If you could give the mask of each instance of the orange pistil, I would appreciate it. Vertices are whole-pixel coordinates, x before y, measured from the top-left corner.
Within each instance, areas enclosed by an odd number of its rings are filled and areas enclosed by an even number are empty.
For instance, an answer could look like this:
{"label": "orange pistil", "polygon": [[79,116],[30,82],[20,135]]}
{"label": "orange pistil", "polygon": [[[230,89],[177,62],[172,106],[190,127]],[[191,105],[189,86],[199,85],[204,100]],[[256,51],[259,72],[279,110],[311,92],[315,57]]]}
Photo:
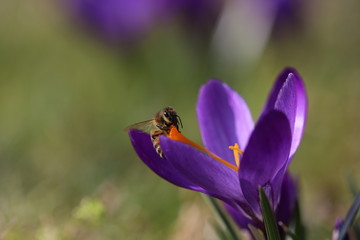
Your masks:
{"label": "orange pistil", "polygon": [[235,142],[234,146],[229,146],[229,149],[233,150],[234,157],[237,167],[240,168],[240,154],[241,154],[245,153],[241,150],[240,149],[238,144],[236,143]]}
{"label": "orange pistil", "polygon": [[208,154],[211,157],[228,167],[235,171],[238,171],[238,167],[234,165],[219,157],[205,148],[200,145],[193,142],[184,136],[178,131],[176,127],[172,127],[168,136],[170,139],[178,141],[186,144],[198,149],[203,152]]}

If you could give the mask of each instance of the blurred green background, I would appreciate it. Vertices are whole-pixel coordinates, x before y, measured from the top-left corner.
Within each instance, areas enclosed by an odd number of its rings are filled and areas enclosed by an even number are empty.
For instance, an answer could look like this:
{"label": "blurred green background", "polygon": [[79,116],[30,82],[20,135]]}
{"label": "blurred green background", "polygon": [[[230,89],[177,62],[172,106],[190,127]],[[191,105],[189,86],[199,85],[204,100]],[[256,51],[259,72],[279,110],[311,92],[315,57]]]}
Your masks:
{"label": "blurred green background", "polygon": [[360,2],[355,0],[337,1],[307,1],[303,28],[299,32],[293,31],[282,38],[271,37],[257,63],[246,67],[217,65],[214,55],[197,52],[178,27],[164,28],[151,33],[131,54],[112,50],[75,28],[56,4],[45,1],[1,0],[0,5],[0,239],[214,239],[210,224],[214,216],[198,193],[179,189],[156,176],[137,157],[123,128],[133,123],[149,119],[161,108],[170,105],[176,108],[184,124],[183,134],[197,142],[201,142],[195,111],[198,89],[210,78],[217,78],[229,84],[245,98],[256,120],[277,74],[286,66],[293,66],[300,72],[306,84],[309,97],[309,110],[307,128],[301,145],[291,165],[291,170],[299,179],[302,207],[305,223],[310,229],[309,239],[330,239],[331,228],[337,216],[344,216],[352,200],[348,184],[349,175],[360,187],[360,123],[360,32],[358,26],[360,22]]}

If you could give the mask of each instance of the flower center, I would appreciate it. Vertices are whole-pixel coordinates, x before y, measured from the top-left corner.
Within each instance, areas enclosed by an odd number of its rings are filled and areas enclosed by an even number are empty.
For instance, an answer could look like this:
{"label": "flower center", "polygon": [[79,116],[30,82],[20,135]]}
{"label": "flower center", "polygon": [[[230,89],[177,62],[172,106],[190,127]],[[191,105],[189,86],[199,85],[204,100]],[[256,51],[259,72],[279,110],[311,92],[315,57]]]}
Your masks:
{"label": "flower center", "polygon": [[202,146],[196,143],[195,143],[184,136],[178,131],[176,127],[172,127],[168,136],[170,139],[178,141],[184,143],[193,147],[205,153],[206,153],[212,158],[235,171],[239,170],[240,163],[240,159],[239,154],[240,154],[244,153],[239,149],[239,145],[237,144],[234,145],[229,147],[234,153],[234,158],[237,166],[234,165],[219,157],[215,154],[208,150]]}

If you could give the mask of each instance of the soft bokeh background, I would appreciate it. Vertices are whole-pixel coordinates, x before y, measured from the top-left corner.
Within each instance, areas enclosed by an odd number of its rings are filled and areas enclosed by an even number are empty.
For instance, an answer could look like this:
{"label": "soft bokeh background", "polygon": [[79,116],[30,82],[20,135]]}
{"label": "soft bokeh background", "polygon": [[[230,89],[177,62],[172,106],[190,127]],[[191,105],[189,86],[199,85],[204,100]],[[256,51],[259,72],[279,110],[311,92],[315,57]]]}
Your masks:
{"label": "soft bokeh background", "polygon": [[348,178],[360,187],[360,108],[360,45],[359,16],[360,2],[355,0],[337,1],[306,1],[301,13],[302,23],[296,28],[287,28],[287,32],[273,32],[258,59],[247,65],[219,61],[217,56],[186,37],[182,27],[175,25],[159,28],[152,32],[132,50],[113,49],[80,29],[65,12],[63,6],[49,1],[1,0],[0,5],[0,239],[215,239],[211,225],[215,218],[209,208],[198,193],[178,189],[155,175],[138,159],[123,128],[130,124],[151,118],[155,112],[165,106],[174,106],[183,120],[183,134],[196,141],[201,142],[197,124],[195,108],[199,87],[210,78],[218,78],[228,83],[246,99],[256,120],[276,75],[286,66],[293,66],[300,72],[307,86],[310,104],[307,128],[301,145],[290,167],[299,180],[303,213],[306,225],[310,228],[309,239],[328,239],[336,216],[344,216],[351,203]]}

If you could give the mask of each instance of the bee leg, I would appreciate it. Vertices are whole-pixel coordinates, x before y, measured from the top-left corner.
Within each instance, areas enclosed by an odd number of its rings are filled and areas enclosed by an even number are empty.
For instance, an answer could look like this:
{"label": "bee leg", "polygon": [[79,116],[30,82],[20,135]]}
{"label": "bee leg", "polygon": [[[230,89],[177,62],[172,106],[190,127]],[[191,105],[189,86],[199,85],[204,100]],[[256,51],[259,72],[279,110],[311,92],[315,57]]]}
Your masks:
{"label": "bee leg", "polygon": [[156,125],[156,127],[157,127],[161,130],[168,130],[169,128],[169,126],[164,125],[166,126],[162,125]]}
{"label": "bee leg", "polygon": [[166,159],[166,156],[165,158],[163,151],[162,153],[161,148],[159,152],[158,150],[157,152],[160,156],[161,158]]}
{"label": "bee leg", "polygon": [[152,131],[151,132],[151,137],[153,140],[157,138],[158,137],[163,134],[163,132],[159,130],[154,130]]}

